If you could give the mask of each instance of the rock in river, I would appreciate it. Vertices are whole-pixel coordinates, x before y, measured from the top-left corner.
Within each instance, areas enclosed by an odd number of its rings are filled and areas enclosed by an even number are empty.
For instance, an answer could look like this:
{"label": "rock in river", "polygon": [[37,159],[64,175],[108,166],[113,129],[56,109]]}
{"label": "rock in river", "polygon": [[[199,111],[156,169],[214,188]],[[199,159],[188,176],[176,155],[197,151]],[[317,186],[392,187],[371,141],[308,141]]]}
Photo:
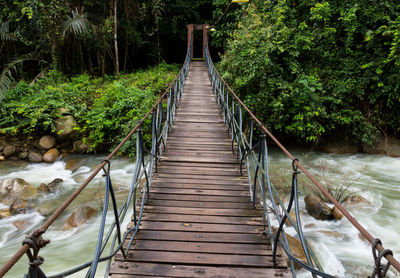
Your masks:
{"label": "rock in river", "polygon": [[334,220],[335,218],[332,212],[332,209],[319,199],[315,197],[311,196],[306,196],[304,199],[308,213],[315,218],[319,220]]}
{"label": "rock in river", "polygon": [[3,155],[6,157],[12,156],[15,152],[16,150],[15,146],[11,145],[9,145],[5,147],[3,151]]}
{"label": "rock in river", "polygon": [[64,226],[64,229],[67,230],[81,225],[85,223],[96,214],[96,210],[88,206],[83,206],[75,209],[71,215],[67,220]]}
{"label": "rock in river", "polygon": [[57,191],[61,188],[61,184],[63,181],[63,179],[57,178],[53,180],[53,181],[46,185],[45,183],[40,184],[40,185],[37,190],[42,192],[49,193],[53,193]]}
{"label": "rock in river", "polygon": [[33,151],[29,153],[28,157],[29,161],[33,162],[34,163],[39,163],[43,161],[43,157],[39,152],[35,152]]}
{"label": "rock in river", "polygon": [[49,150],[44,154],[43,158],[44,162],[51,163],[55,162],[60,156],[60,152],[55,148]]}
{"label": "rock in river", "polygon": [[36,188],[24,180],[20,178],[14,178],[16,179],[12,179],[0,181],[0,202],[11,204],[13,202],[17,199],[27,199],[33,197],[37,192]]}
{"label": "rock in river", "polygon": [[44,149],[48,150],[54,147],[56,143],[56,139],[52,136],[46,135],[42,137],[41,137],[39,141],[39,145]]}

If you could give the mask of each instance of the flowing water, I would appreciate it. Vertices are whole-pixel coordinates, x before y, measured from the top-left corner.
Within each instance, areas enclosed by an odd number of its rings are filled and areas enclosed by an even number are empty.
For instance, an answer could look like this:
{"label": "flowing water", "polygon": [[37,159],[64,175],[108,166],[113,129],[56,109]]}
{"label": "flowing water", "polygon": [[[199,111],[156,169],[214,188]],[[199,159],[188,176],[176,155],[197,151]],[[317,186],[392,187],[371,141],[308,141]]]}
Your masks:
{"label": "flowing water", "polygon": [[[380,238],[386,248],[392,249],[396,258],[400,258],[400,186],[400,159],[374,155],[331,155],[320,153],[298,151],[293,153],[311,172],[316,174],[326,183],[334,180],[338,183],[351,184],[351,189],[368,200],[370,204],[359,204],[346,207],[350,212],[372,235]],[[303,198],[301,198],[302,222],[306,236],[311,243],[326,272],[341,277],[366,277],[371,274],[373,262],[370,245],[360,238],[356,229],[345,219],[338,221],[317,221],[306,213]],[[75,207],[85,204],[98,209],[101,208],[104,179],[99,175],[89,186],[45,235],[44,239],[51,239],[51,244],[41,250],[40,254],[46,259],[42,268],[48,276],[90,260],[93,256],[97,237],[100,214],[83,225],[71,230],[64,230],[63,226],[67,218]],[[91,169],[105,158],[101,156],[81,156],[81,167],[75,171],[65,170],[65,162],[61,161],[51,164],[32,164],[24,162],[0,162],[0,180],[15,178],[22,178],[37,187],[42,183],[48,183],[57,178],[63,178],[62,188],[59,192],[52,194],[45,194],[35,202],[35,208],[43,207],[47,209],[58,205],[92,173]],[[33,210],[29,213],[13,216],[0,220],[0,266],[19,248],[26,234],[39,227],[46,218]],[[120,200],[127,193],[134,168],[133,163],[127,159],[112,160],[111,177]],[[276,173],[290,176],[290,161],[279,152],[273,150],[270,158],[272,170]],[[25,256],[5,277],[22,277],[27,270],[27,260]],[[19,231],[12,223],[17,220],[23,220],[28,224],[23,231]],[[97,277],[100,277],[105,264],[100,264]],[[298,277],[312,277],[300,271]],[[82,272],[71,277],[85,277]],[[128,216],[122,228],[126,229],[126,224],[130,217]],[[326,165],[321,175],[321,164]],[[287,233],[294,233],[289,228]],[[0,209],[5,206],[0,203]],[[107,217],[110,222],[113,217]]]}

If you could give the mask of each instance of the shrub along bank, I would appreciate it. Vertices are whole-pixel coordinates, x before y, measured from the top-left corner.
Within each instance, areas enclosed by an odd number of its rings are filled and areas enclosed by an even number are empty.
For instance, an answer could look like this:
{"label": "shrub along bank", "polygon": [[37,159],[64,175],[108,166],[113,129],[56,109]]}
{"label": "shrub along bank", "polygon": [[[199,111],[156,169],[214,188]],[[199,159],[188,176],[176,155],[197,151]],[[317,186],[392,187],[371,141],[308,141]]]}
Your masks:
{"label": "shrub along bank", "polygon": [[[138,121],[151,107],[158,97],[174,79],[179,70],[178,66],[161,64],[153,68],[129,74],[123,74],[119,80],[111,76],[106,76],[104,81],[100,78],[93,78],[86,74],[69,78],[56,71],[52,71],[32,85],[24,81],[20,81],[8,92],[0,105],[0,156],[17,157],[22,158],[32,151],[43,153],[45,150],[39,145],[39,138],[45,135],[53,136],[56,140],[56,144],[65,152],[73,152],[73,145],[75,141],[75,151],[84,152],[99,152],[108,151],[117,145]],[[122,149],[122,153],[131,154],[134,149],[133,139]],[[8,152],[4,154],[6,147]]]}

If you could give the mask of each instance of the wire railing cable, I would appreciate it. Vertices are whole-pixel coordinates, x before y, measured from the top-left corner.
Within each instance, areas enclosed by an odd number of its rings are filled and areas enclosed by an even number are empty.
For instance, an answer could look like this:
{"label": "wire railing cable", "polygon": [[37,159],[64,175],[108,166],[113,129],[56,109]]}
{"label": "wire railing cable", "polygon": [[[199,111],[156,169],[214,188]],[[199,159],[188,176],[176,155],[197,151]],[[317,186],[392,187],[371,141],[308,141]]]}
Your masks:
{"label": "wire railing cable", "polygon": [[[251,166],[255,172],[253,179],[254,185],[250,184],[251,178],[249,174],[249,186],[253,202],[258,183],[261,190],[262,198],[265,199],[264,175],[265,177],[270,197],[269,202],[275,212],[278,223],[283,225],[281,221],[286,220],[286,218],[290,221],[298,234],[301,235],[301,241],[305,254],[309,253],[310,257],[307,256],[308,264],[300,263],[291,255],[289,246],[285,242],[277,239],[292,263],[294,261],[311,272],[321,276],[320,271],[311,266],[314,264],[318,269],[322,269],[316,257],[303,237],[300,225],[291,218],[278,195],[277,191],[269,181],[268,166],[263,159],[255,157],[255,152],[248,141],[243,135],[241,114],[239,114],[239,119],[235,119],[236,114],[243,108],[252,123],[256,125],[261,134],[264,133],[284,152],[293,163],[293,167],[298,168],[349,221],[370,243],[373,243],[374,237],[336,200],[323,186],[319,181],[314,178],[300,162],[288,151],[239,98],[217,71],[211,59],[209,51],[207,37],[206,38],[205,49],[206,63],[213,90],[216,95],[217,103],[221,110],[224,117],[224,122],[232,135],[232,146],[237,143],[237,154],[241,159],[237,161],[243,166],[243,159],[247,160],[246,167],[249,173]],[[393,256],[390,251],[382,253],[385,250],[379,241],[376,245],[376,250],[381,253],[394,268],[400,272],[400,263]],[[276,199],[285,216],[283,220],[280,218],[278,209],[275,203]],[[274,238],[275,236],[270,227],[268,228],[270,236]],[[264,156],[265,161],[268,162],[268,155],[267,152]],[[265,211],[268,204],[263,199]],[[267,222],[270,222],[269,217],[266,211]],[[249,130],[250,136],[252,136],[252,130]],[[239,110],[234,106],[240,106]],[[244,155],[240,154],[244,150]],[[285,236],[284,231],[281,235]],[[296,194],[295,190],[292,194]]]}
{"label": "wire railing cable", "polygon": [[[151,153],[159,155],[165,148],[170,126],[175,116],[178,106],[178,102],[181,98],[183,92],[183,88],[188,71],[191,58],[192,41],[190,41],[187,49],[185,61],[180,71],[175,79],[159,98],[151,108],[119,144],[79,187],[67,199],[42,225],[38,230],[42,234],[46,232],[49,228],[75,199],[109,162],[129,139],[142,128],[146,119],[153,115],[155,110],[158,117],[158,121],[152,121],[152,148]],[[150,188],[151,178],[151,172],[153,169],[154,159],[157,166],[158,160],[157,155],[150,158],[146,164],[144,164],[143,147],[140,161],[136,158],[136,165],[141,164],[140,166],[149,165],[149,173],[144,169],[136,174],[136,180],[132,181],[129,195],[125,203],[121,207],[119,213],[114,212],[114,218],[118,213],[119,220],[111,225],[110,230],[117,226],[125,216],[130,202],[134,199],[132,195],[137,189],[142,174],[146,175],[146,189],[143,191],[148,193]],[[94,262],[102,262],[110,259],[123,247],[123,242],[132,230],[136,235],[138,225],[134,229],[130,229],[121,240],[118,231],[114,238],[112,246],[113,248],[116,240],[118,240],[119,244],[116,249],[111,251],[110,255],[105,257],[100,258],[102,252],[104,251],[105,245],[109,240],[112,234],[111,230],[107,234],[102,245],[97,246],[94,260],[76,267],[73,269],[50,277],[65,277],[85,268],[92,266],[89,273],[95,272]],[[0,277],[4,276],[24,254],[28,254],[31,247],[28,242],[25,242],[16,252],[0,269]],[[163,108],[162,101],[166,98],[168,99],[167,110],[167,117],[164,121],[163,114]],[[142,197],[140,216],[143,212],[144,200]],[[109,192],[112,192],[111,180],[109,180],[110,185]],[[99,240],[104,237],[99,235]],[[95,274],[89,274],[92,278]],[[114,205],[114,201],[112,195],[111,197]],[[148,199],[148,196],[142,196]],[[136,203],[132,206],[136,207]],[[141,143],[143,146],[143,139]]]}

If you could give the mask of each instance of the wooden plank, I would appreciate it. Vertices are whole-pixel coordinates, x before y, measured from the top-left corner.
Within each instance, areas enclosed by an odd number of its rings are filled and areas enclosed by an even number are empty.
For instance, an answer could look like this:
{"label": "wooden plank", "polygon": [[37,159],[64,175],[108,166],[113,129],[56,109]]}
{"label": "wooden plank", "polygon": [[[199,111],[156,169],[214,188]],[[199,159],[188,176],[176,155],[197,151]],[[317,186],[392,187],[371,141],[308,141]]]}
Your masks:
{"label": "wooden plank", "polygon": [[182,222],[186,223],[190,221],[193,223],[226,224],[238,225],[242,225],[261,226],[262,222],[260,218],[256,217],[250,217],[228,216],[223,216],[201,215],[193,215],[177,214],[159,213],[155,214],[145,213],[142,218],[145,222],[146,220],[150,221],[171,222]]}
{"label": "wooden plank", "polygon": [[244,209],[209,209],[193,208],[171,207],[163,207],[165,208],[154,206],[149,206],[151,205],[145,207],[145,213],[162,213],[188,215],[195,215],[218,216],[230,216],[253,217],[258,217],[262,216],[262,211],[257,209],[255,210],[249,208],[248,210]]}
{"label": "wooden plank", "polygon": [[203,167],[208,168],[213,167],[211,168],[217,169],[224,168],[235,169],[239,170],[239,165],[235,164],[234,165],[230,164],[225,164],[221,163],[217,164],[213,163],[207,163],[187,162],[181,162],[167,161],[163,160],[165,161],[161,161],[159,165],[177,168],[181,166],[188,167],[202,168]]}
{"label": "wooden plank", "polygon": [[[215,233],[193,232],[164,231],[162,232],[150,230],[140,230],[136,237],[137,240],[147,239],[148,240],[158,240],[162,241],[167,240],[185,242],[204,242],[227,243],[232,243],[239,244],[237,243],[258,244],[267,245],[267,238],[261,234],[245,234],[223,233]],[[128,237],[130,239],[129,235]]]}
{"label": "wooden plank", "polygon": [[113,273],[116,273],[111,277],[118,278],[128,278],[137,277],[140,275],[170,277],[213,277],[228,278],[237,277],[266,278],[275,277],[288,278],[293,276],[287,270],[281,269],[250,268],[226,267],[200,266],[169,264],[161,264],[137,262],[130,263],[122,262],[113,262],[111,268]]}
{"label": "wooden plank", "polygon": [[181,167],[161,167],[158,171],[158,173],[167,173],[174,174],[187,173],[185,172],[190,171],[195,175],[202,175],[206,174],[215,175],[240,176],[240,172],[239,170],[234,168],[216,169],[212,167],[206,167],[198,168],[183,166],[179,166]]}
{"label": "wooden plank", "polygon": [[[195,223],[187,222],[189,223],[171,222],[160,222],[146,221],[142,221],[140,227],[141,230],[166,231],[196,232],[219,233],[231,233],[238,234],[236,233],[247,234],[258,234],[262,233],[262,227],[245,225],[216,224],[199,223]],[[128,229],[134,226],[132,222],[128,225]]]}
{"label": "wooden plank", "polygon": [[205,123],[216,123],[216,124],[220,123],[224,123],[225,122],[221,119],[216,119],[211,117],[209,118],[205,118],[197,117],[191,116],[193,117],[178,118],[174,121],[177,122],[181,122],[188,123],[186,122],[195,123],[200,123],[198,122]]}
{"label": "wooden plank", "polygon": [[[154,187],[161,188],[172,188],[193,189],[201,189],[199,190],[206,189],[204,190],[210,189],[210,185],[209,184],[187,183],[181,183],[159,182],[154,182],[152,186]],[[248,186],[240,185],[225,185],[213,184],[212,189],[217,190],[223,190],[244,191],[249,191],[249,190]],[[232,200],[237,201],[237,198]],[[200,197],[203,195],[197,195]],[[227,197],[225,196],[220,196],[221,197]],[[214,197],[218,197],[218,196],[214,196]]]}
{"label": "wooden plank", "polygon": [[205,131],[200,131],[194,130],[190,131],[183,128],[178,128],[180,129],[173,129],[169,136],[171,137],[184,138],[194,138],[192,137],[198,138],[199,143],[200,142],[204,139],[202,138],[217,139],[225,141],[230,142],[231,142],[231,137],[223,130],[215,131],[211,130]]}
{"label": "wooden plank", "polygon": [[175,207],[196,208],[221,208],[225,209],[230,208],[240,208],[245,209],[249,206],[248,202],[246,203],[237,203],[225,202],[203,201],[196,201],[198,202],[193,201],[173,200],[155,200],[153,199],[151,203],[152,206],[171,207]]}
{"label": "wooden plank", "polygon": [[195,138],[186,138],[185,141],[183,141],[179,138],[173,137],[167,139],[168,141],[168,145],[169,143],[176,144],[181,144],[179,143],[186,144],[198,144],[204,146],[208,145],[215,146],[231,146],[231,141],[229,140],[211,140],[213,139],[208,140],[204,140],[198,141],[200,140],[195,140]]}
{"label": "wooden plank", "polygon": [[201,184],[205,184],[210,185],[209,189],[213,189],[212,185],[239,185],[248,186],[248,180],[243,177],[226,177],[226,179],[219,179],[220,176],[208,176],[203,179],[197,176],[181,175],[176,175],[176,176],[165,174],[157,174],[153,179],[156,183],[165,182],[172,183]]}
{"label": "wooden plank", "polygon": [[206,151],[208,150],[192,151],[171,149],[167,149],[164,154],[166,156],[188,156],[202,158],[218,158],[230,160],[233,158],[233,154],[232,154],[231,150],[220,151],[218,150],[214,150]]}
{"label": "wooden plank", "polygon": [[247,196],[240,197],[230,196],[218,196],[196,195],[190,195],[184,194],[186,195],[178,194],[180,195],[168,194],[160,194],[151,192],[151,200],[172,200],[193,201],[199,201],[220,202],[240,203],[244,203],[249,204],[250,200],[251,199]]}
{"label": "wooden plank", "polygon": [[224,190],[202,189],[191,189],[169,188],[160,188],[152,187],[151,190],[152,193],[176,194],[199,195],[220,196],[249,196],[249,193],[246,191],[232,191]]}
{"label": "wooden plank", "polygon": [[[136,250],[138,251],[128,253],[127,261],[136,262],[151,262],[164,263],[187,264],[201,265],[222,266],[229,266],[258,267],[273,268],[272,256],[253,256],[247,255],[225,254],[209,254],[189,252],[148,251],[142,250]],[[122,258],[122,254],[117,254],[115,259]],[[282,257],[277,257],[277,262],[282,262]]]}
{"label": "wooden plank", "polygon": [[[159,251],[165,251],[188,252],[203,253],[226,254],[258,255],[265,256],[272,256],[272,251],[269,246],[253,244],[216,243],[208,243],[186,242],[183,244],[177,241],[163,241],[143,240],[135,241],[131,248],[135,252],[136,250]],[[128,245],[126,243],[125,247]]]}
{"label": "wooden plank", "polygon": [[222,163],[226,164],[227,163],[236,164],[236,159],[234,158],[228,159],[230,158],[221,159],[217,157],[185,157],[172,155],[170,156],[162,156],[161,159],[170,161],[181,162],[194,162],[213,163]]}

